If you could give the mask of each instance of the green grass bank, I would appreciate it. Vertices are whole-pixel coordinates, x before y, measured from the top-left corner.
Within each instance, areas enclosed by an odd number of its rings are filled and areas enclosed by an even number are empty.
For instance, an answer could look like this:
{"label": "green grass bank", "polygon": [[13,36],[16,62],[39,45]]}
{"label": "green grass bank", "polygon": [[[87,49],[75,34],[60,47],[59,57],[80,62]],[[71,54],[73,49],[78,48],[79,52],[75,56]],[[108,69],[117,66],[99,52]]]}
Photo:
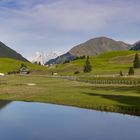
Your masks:
{"label": "green grass bank", "polygon": [[94,84],[90,83],[74,81],[69,80],[65,79],[55,78],[48,78],[44,76],[31,76],[10,75],[12,76],[8,76],[0,77],[0,99],[3,100],[18,100],[25,101],[42,102],[58,104],[65,105],[74,106],[78,107],[98,110],[123,113],[136,115],[140,115],[140,87],[138,86],[104,86],[100,85],[96,86]]}

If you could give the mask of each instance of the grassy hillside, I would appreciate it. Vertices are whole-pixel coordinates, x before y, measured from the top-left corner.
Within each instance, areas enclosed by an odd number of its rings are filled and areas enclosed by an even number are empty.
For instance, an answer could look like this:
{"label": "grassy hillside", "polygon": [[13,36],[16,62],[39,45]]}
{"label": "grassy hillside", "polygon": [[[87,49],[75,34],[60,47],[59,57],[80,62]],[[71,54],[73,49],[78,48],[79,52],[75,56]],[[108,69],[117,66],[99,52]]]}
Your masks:
{"label": "grassy hillside", "polygon": [[19,69],[21,64],[24,63],[33,73],[40,72],[40,73],[44,71],[45,72],[47,68],[46,67],[37,65],[27,62],[18,61],[13,59],[7,58],[0,58],[0,73],[5,73],[6,74],[10,71],[18,70]]}
{"label": "grassy hillside", "polygon": [[[85,63],[85,59],[80,59],[73,61],[69,62],[71,63],[61,64],[55,65],[47,67],[35,65],[27,62],[18,61],[13,59],[5,58],[0,58],[0,73],[5,73],[19,69],[19,68],[22,62],[23,63],[28,66],[30,70],[34,73],[39,74],[52,74],[52,72],[56,72],[60,75],[74,75],[75,70],[81,72],[76,76],[81,75],[91,75],[89,76],[96,75],[106,75],[119,74],[120,69],[125,74],[127,74],[129,67],[133,66],[134,54],[135,56],[136,52],[140,55],[140,52],[138,51],[115,51],[113,52],[109,52],[101,54],[101,55],[90,57],[90,61],[91,63],[93,68],[91,72],[89,73],[83,73],[83,67]],[[140,69],[135,69],[135,71],[136,75],[140,74]]]}
{"label": "grassy hillside", "polygon": [[[121,69],[123,72],[123,73],[127,74],[129,67],[133,66],[134,54],[135,56],[136,52],[140,55],[140,52],[138,51],[115,51],[113,52],[109,52],[101,54],[101,55],[90,57],[90,61],[92,65],[93,69],[91,73],[85,74],[87,75],[96,74],[94,75],[102,74],[100,75],[109,74],[118,74]],[[73,61],[69,63],[56,65],[57,66],[50,66],[49,69],[50,74],[53,70],[53,72],[57,72],[61,75],[73,75],[75,71],[79,71],[81,73],[78,75],[83,75],[83,67],[85,63],[85,59],[80,59]],[[136,74],[140,74],[140,69],[136,69],[135,72]]]}

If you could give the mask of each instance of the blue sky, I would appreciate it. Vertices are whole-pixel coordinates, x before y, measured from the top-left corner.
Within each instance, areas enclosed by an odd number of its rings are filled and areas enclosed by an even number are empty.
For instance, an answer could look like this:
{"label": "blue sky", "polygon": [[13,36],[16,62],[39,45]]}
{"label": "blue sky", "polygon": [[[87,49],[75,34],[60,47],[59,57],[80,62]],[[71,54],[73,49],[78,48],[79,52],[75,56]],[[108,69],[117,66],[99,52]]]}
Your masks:
{"label": "blue sky", "polygon": [[26,57],[30,57],[37,51],[47,52],[55,50],[66,52],[67,51],[74,46],[87,40],[95,37],[104,36],[110,37],[115,39],[133,43],[140,40],[140,0],[0,0],[0,40]]}

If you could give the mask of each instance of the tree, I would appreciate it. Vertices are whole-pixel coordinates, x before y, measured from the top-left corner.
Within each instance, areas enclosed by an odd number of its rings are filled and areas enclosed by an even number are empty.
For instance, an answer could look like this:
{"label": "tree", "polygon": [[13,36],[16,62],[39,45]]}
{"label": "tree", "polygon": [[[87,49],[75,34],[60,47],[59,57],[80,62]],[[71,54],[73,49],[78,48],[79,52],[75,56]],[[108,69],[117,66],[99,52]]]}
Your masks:
{"label": "tree", "polygon": [[41,65],[41,62],[39,60],[38,65]]}
{"label": "tree", "polygon": [[33,63],[37,65],[39,63],[36,61]]}
{"label": "tree", "polygon": [[85,63],[84,70],[82,70],[86,73],[91,71],[92,69],[92,67],[89,60],[89,56],[88,55]]}
{"label": "tree", "polygon": [[136,52],[135,57],[133,63],[133,67],[135,68],[139,68],[140,66],[140,62],[138,54]]}
{"label": "tree", "polygon": [[121,70],[120,72],[120,76],[123,76],[123,74]]}
{"label": "tree", "polygon": [[22,62],[20,68],[24,68],[22,67],[27,68],[27,66],[23,63]]}
{"label": "tree", "polygon": [[63,64],[70,63],[70,60],[65,60],[63,63]]}
{"label": "tree", "polygon": [[129,70],[128,75],[134,75],[134,71],[133,67],[130,67]]}

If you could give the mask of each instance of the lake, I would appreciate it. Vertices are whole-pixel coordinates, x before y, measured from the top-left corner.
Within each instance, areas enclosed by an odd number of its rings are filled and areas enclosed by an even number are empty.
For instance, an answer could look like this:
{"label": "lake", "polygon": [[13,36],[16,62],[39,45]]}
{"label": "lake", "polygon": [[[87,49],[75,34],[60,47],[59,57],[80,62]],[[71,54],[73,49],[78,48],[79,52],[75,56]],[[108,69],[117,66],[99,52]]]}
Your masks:
{"label": "lake", "polygon": [[4,101],[0,101],[0,139],[3,140],[140,140],[140,117],[125,115],[117,113],[109,113],[91,110],[57,105],[41,103],[36,103],[18,102],[16,101],[12,102]]}

